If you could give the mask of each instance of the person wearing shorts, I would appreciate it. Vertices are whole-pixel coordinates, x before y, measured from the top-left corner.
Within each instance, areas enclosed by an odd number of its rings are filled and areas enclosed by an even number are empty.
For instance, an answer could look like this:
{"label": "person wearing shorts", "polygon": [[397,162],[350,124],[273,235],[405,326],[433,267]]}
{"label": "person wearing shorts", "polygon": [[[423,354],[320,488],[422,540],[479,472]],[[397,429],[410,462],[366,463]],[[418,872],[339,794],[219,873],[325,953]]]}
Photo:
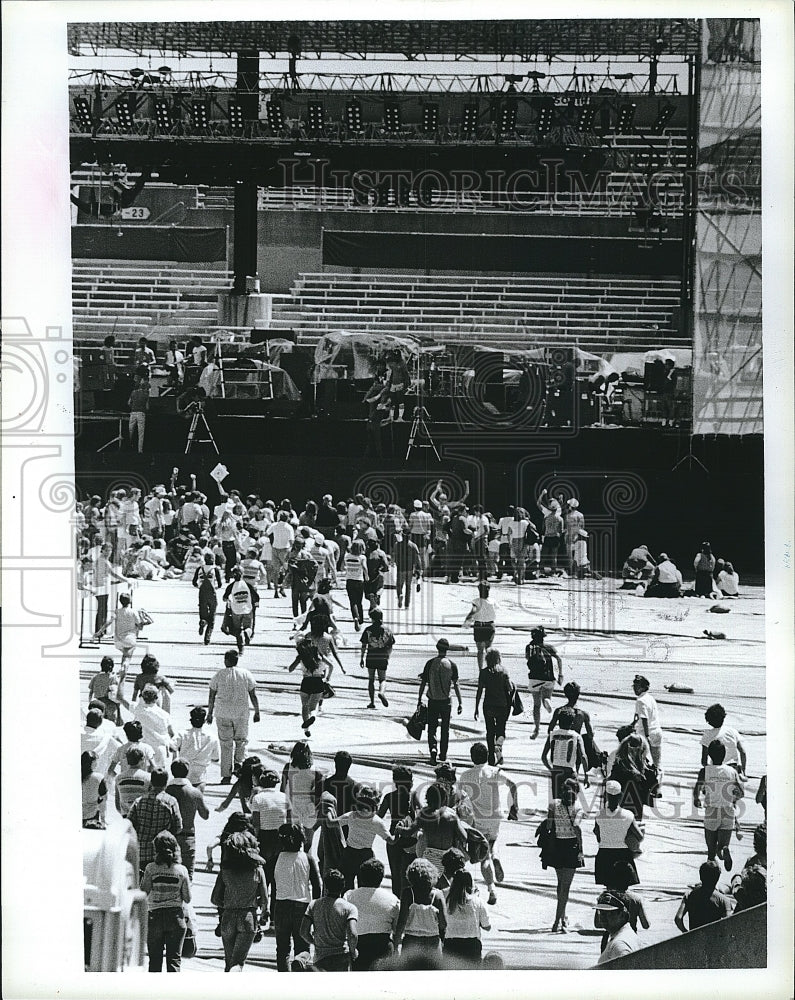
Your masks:
{"label": "person wearing shorts", "polygon": [[472,602],[472,606],[464,620],[464,624],[473,623],[473,638],[476,645],[478,666],[479,671],[483,670],[486,653],[494,640],[496,611],[492,603],[488,600],[490,591],[489,585],[482,581],[478,586],[479,596]]}
{"label": "person wearing shorts", "polygon": [[387,667],[395,639],[393,633],[383,626],[383,612],[376,607],[370,610],[371,625],[364,629],[361,636],[361,652],[360,667],[366,667],[368,672],[368,691],[370,699],[367,709],[375,709],[375,675],[378,674],[379,689],[378,698],[386,708],[389,704],[385,692]]}
{"label": "person wearing shorts", "polygon": [[526,647],[526,657],[528,666],[529,690],[533,700],[533,712],[534,728],[531,738],[537,738],[540,728],[540,711],[542,703],[548,712],[552,711],[551,700],[555,686],[555,674],[556,668],[558,684],[563,685],[563,670],[561,658],[554,647],[544,643],[545,631],[542,625],[531,630],[531,642]]}
{"label": "person wearing shorts", "polygon": [[700,770],[693,790],[693,801],[696,808],[704,807],[704,829],[708,860],[714,861],[716,857],[722,860],[727,871],[731,870],[733,864],[729,847],[737,815],[737,804],[745,793],[736,770],[730,765],[725,764],[726,746],[718,740],[713,740],[707,749],[709,763]]}

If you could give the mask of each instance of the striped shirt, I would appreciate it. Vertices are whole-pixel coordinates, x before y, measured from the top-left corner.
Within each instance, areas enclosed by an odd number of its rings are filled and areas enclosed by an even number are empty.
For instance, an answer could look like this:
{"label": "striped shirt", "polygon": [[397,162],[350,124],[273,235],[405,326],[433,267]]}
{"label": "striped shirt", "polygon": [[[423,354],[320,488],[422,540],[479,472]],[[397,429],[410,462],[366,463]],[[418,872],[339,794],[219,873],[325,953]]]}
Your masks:
{"label": "striped shirt", "polygon": [[190,883],[187,869],[181,864],[164,865],[156,862],[152,862],[146,866],[141,882],[141,887],[147,894],[148,910],[182,908],[182,902],[189,903],[191,899]]}

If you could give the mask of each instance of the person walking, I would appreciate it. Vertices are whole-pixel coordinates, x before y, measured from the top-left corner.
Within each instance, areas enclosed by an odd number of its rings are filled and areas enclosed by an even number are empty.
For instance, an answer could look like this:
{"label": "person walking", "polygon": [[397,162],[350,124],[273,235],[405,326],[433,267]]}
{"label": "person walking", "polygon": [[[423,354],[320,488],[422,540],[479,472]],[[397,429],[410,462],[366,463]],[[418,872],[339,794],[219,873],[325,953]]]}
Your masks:
{"label": "person walking", "polygon": [[279,789],[279,776],[274,770],[266,769],[259,774],[259,786],[251,800],[251,810],[254,830],[259,842],[259,851],[264,860],[264,870],[269,893],[271,922],[273,924],[275,900],[275,884],[274,873],[281,846],[279,831],[287,822],[289,805],[286,794]]}
{"label": "person walking", "polygon": [[164,768],[168,766],[174,734],[170,719],[170,715],[158,705],[158,690],[152,685],[147,685],[142,692],[141,698],[135,709],[133,720],[140,722],[143,732],[143,740],[154,750],[154,763],[156,767]]}
{"label": "person walking", "polygon": [[366,861],[374,857],[372,847],[376,837],[380,837],[389,845],[394,843],[394,839],[385,822],[377,813],[379,798],[375,789],[365,785],[356,786],[352,810],[338,815],[337,822],[346,830],[346,846],[343,851],[342,869],[347,889],[353,889],[360,866]]}
{"label": "person walking", "polygon": [[299,741],[293,746],[290,756],[290,760],[283,769],[280,788],[287,796],[289,807],[289,823],[301,825],[308,852],[311,847],[314,831],[318,822],[318,809],[323,790],[323,774],[315,767],[311,748],[306,741]]}
{"label": "person walking", "polygon": [[639,883],[633,853],[627,843],[628,835],[638,844],[643,838],[644,833],[629,810],[621,807],[622,787],[617,781],[609,780],[605,784],[605,801],[595,823],[594,830],[599,846],[595,861],[595,882],[610,888],[616,888],[614,866],[618,862],[627,862],[634,872],[634,878],[629,884]]}
{"label": "person walking", "polygon": [[186,868],[192,881],[195,863],[196,849],[196,815],[205,820],[209,819],[210,814],[201,790],[193,786],[188,779],[189,768],[184,760],[176,760],[171,765],[172,779],[165,791],[177,801],[182,821],[182,832],[176,837],[181,853],[182,862]]}
{"label": "person walking", "polygon": [[430,512],[424,509],[423,502],[415,498],[412,511],[408,516],[408,526],[409,538],[417,547],[421,563],[421,571],[424,575],[427,571],[428,555],[428,549],[433,528],[433,518]]}
{"label": "person walking", "polygon": [[165,950],[166,973],[179,972],[181,968],[182,947],[187,931],[187,920],[184,907],[191,902],[190,881],[186,867],[177,861],[179,848],[176,838],[169,831],[161,831],[153,839],[153,860],[146,865],[141,881],[141,889],[147,894],[148,925],[147,934],[148,970],[151,974],[162,972],[163,956]]}
{"label": "person walking", "polygon": [[202,706],[195,706],[190,710],[189,717],[192,726],[175,736],[174,746],[181,760],[188,765],[187,777],[190,783],[203,792],[206,783],[209,764],[220,761],[220,747],[217,739],[204,731],[203,727],[207,720],[207,710]]}
{"label": "person walking", "polygon": [[647,678],[637,673],[633,680],[633,690],[636,696],[635,711],[632,725],[639,734],[645,737],[648,742],[653,764],[659,771],[661,767],[661,756],[662,730],[659,717],[657,702],[649,693],[650,683]]}
{"label": "person walking", "polygon": [[182,832],[182,819],[177,801],[165,791],[168,781],[168,773],[162,769],[156,769],[151,772],[149,790],[133,803],[128,814],[128,818],[136,832],[138,838],[140,870],[142,874],[149,863],[155,860],[155,850],[154,841],[157,835],[163,831],[167,831],[175,837]]}
{"label": "person walking", "polygon": [[485,665],[479,674],[474,713],[474,720],[479,720],[479,710],[482,697],[488,752],[488,764],[493,765],[503,763],[503,746],[506,735],[506,724],[511,712],[515,692],[515,688],[502,664],[500,652],[490,648],[485,657]]}
{"label": "person walking", "polygon": [[232,784],[233,752],[235,766],[240,767],[245,759],[249,728],[249,715],[248,706],[250,702],[254,710],[253,719],[254,723],[261,721],[255,681],[252,674],[238,665],[238,652],[229,649],[224,656],[224,668],[217,671],[210,682],[207,722],[212,724],[214,713],[217,717],[217,727],[221,753],[221,784]]}
{"label": "person walking", "polygon": [[363,608],[363,600],[367,578],[367,563],[364,542],[360,539],[354,539],[344,557],[343,562],[346,579],[346,589],[355,630],[359,631],[363,622],[364,615]]}
{"label": "person walking", "polygon": [[463,968],[479,967],[481,963],[482,948],[481,931],[491,929],[490,919],[486,908],[475,890],[471,873],[464,868],[454,873],[450,887],[446,894],[447,920],[442,953],[454,961],[458,959],[463,961]]}
{"label": "person walking", "polygon": [[552,799],[560,799],[564,782],[570,779],[577,779],[580,767],[583,769],[584,783],[588,786],[588,765],[582,738],[574,729],[574,714],[571,709],[563,708],[558,717],[558,727],[548,734],[541,756],[542,763],[549,769],[551,777]]}
{"label": "person walking", "polygon": [[481,581],[478,586],[478,597],[473,600],[471,608],[463,622],[464,626],[471,622],[473,626],[473,638],[476,645],[478,670],[483,670],[486,651],[490,648],[494,638],[496,613],[494,606],[489,600],[490,589],[488,583]]}
{"label": "person walking", "polygon": [[389,704],[386,694],[386,675],[390,656],[395,643],[395,638],[391,630],[383,626],[383,612],[377,607],[373,607],[370,611],[371,624],[361,634],[361,647],[360,668],[366,668],[368,672],[368,692],[370,700],[367,709],[375,709],[375,677],[377,672],[379,685],[378,698],[386,708]]}
{"label": "person walking", "polygon": [[291,943],[296,955],[309,951],[309,942],[301,933],[304,914],[313,897],[319,897],[321,893],[321,880],[316,858],[305,851],[305,836],[300,826],[286,824],[279,829],[280,850],[274,869],[276,897],[274,912],[274,927],[276,939],[276,953],[277,971],[288,972]]}
{"label": "person walking", "polygon": [[93,588],[97,603],[93,641],[98,641],[107,627],[108,615],[108,601],[113,583],[127,583],[126,578],[115,569],[111,561],[113,554],[114,545],[106,543],[102,545],[94,565],[94,581]]}
{"label": "person walking", "polygon": [[198,599],[199,621],[199,635],[204,637],[204,644],[209,645],[214,627],[217,604],[217,597],[216,592],[222,585],[222,576],[212,553],[206,553],[203,558],[203,564],[198,566],[193,576],[192,585],[199,590]]}
{"label": "person walking", "polygon": [[300,614],[305,614],[312,595],[317,571],[317,563],[312,557],[302,538],[296,538],[291,548],[288,563],[288,570],[290,575],[291,597],[293,618],[297,621]]}
{"label": "person walking", "polygon": [[376,857],[363,862],[358,871],[357,880],[358,887],[346,892],[345,899],[355,907],[358,913],[357,928],[358,939],[356,946],[357,955],[352,964],[353,971],[370,971],[379,960],[387,957],[392,953],[394,938],[400,907],[400,900],[394,892],[382,887],[385,866]]}
{"label": "person walking", "polygon": [[[716,889],[721,875],[720,867],[715,860],[708,860],[699,867],[700,883],[687,891],[683,897],[674,919],[677,928],[683,933],[717,921],[731,914],[733,905],[730,897]],[[689,928],[685,926],[684,918],[687,914],[689,921]]]}
{"label": "person walking", "polygon": [[378,809],[378,815],[383,819],[388,812],[390,816],[389,832],[395,840],[386,847],[393,893],[399,897],[403,887],[406,868],[416,854],[414,846],[398,838],[397,834],[413,822],[420,805],[417,793],[412,790],[413,776],[409,768],[402,765],[395,765],[392,770],[393,789],[384,795]]}
{"label": "person walking", "polygon": [[224,948],[225,972],[235,970],[242,971],[259,927],[267,924],[269,913],[269,900],[262,859],[255,849],[248,833],[232,833],[225,841],[220,869],[211,896],[211,902],[219,911],[220,933]]}
{"label": "person walking", "polygon": [[540,730],[540,711],[542,703],[548,712],[552,712],[551,697],[554,692],[556,669],[558,684],[563,685],[563,671],[562,660],[554,647],[544,642],[546,631],[542,625],[531,630],[531,641],[526,647],[525,652],[528,671],[529,689],[533,702],[533,711],[534,729],[531,735],[531,739],[537,738]]}
{"label": "person walking", "polygon": [[171,712],[171,696],[174,692],[174,687],[167,677],[159,672],[159,661],[152,654],[147,654],[142,657],[140,668],[140,673],[134,680],[131,701],[135,702],[146,686],[153,686],[157,690],[159,706],[167,713]]}
{"label": "person walking", "polygon": [[148,376],[136,378],[134,387],[128,399],[128,405],[130,412],[128,430],[130,448],[134,447],[134,440],[137,434],[137,450],[139,454],[143,453],[143,449],[146,425],[146,417],[149,404],[150,384]]}
{"label": "person walking", "polygon": [[730,849],[731,836],[734,829],[737,815],[737,804],[744,796],[744,790],[736,770],[725,763],[726,747],[720,740],[713,740],[707,748],[709,762],[699,771],[693,792],[693,802],[696,809],[704,808],[704,831],[707,848],[708,860],[713,861],[717,855],[724,863],[726,871],[730,871],[733,865]]}
{"label": "person walking", "polygon": [[412,589],[415,580],[419,582],[423,574],[421,551],[413,539],[404,535],[402,526],[398,525],[395,529],[391,552],[391,558],[396,570],[396,582],[398,609],[405,607],[407,611],[410,606]]}
{"label": "person walking", "polygon": [[579,784],[575,778],[568,778],[561,784],[559,797],[553,798],[549,805],[547,821],[549,833],[549,845],[544,854],[543,863],[555,869],[557,881],[557,903],[552,932],[566,932],[568,925],[566,911],[572,882],[577,869],[584,867],[581,827],[583,812],[578,803]]}
{"label": "person walking", "polygon": [[350,972],[351,962],[355,960],[358,937],[357,928],[358,912],[356,907],[344,898],[346,879],[339,870],[331,868],[326,874],[323,895],[309,903],[302,920],[300,934],[303,939],[312,942],[314,946],[314,964],[317,969],[328,972]]}
{"label": "person walking", "polygon": [[708,752],[708,747],[715,740],[719,740],[726,747],[726,755],[723,763],[734,767],[742,778],[746,774],[747,764],[747,756],[742,736],[736,729],[725,724],[726,712],[722,705],[716,703],[708,708],[705,712],[705,719],[710,728],[703,733],[701,740],[701,766],[705,767],[709,763]]}
{"label": "person walking", "polygon": [[[460,716],[463,709],[457,664],[447,656],[450,644],[446,638],[440,638],[436,644],[437,655],[426,662],[422,673],[417,702],[418,710],[422,703],[423,694],[428,690],[428,743],[431,763],[436,765],[437,757],[443,762],[447,760],[451,714],[451,689],[455,691],[458,703],[457,712]],[[441,726],[440,743],[437,745],[437,730]]]}
{"label": "person walking", "polygon": [[103,656],[100,665],[100,671],[92,677],[89,684],[88,695],[89,701],[97,700],[102,703],[104,718],[113,722],[116,726],[120,726],[122,721],[118,696],[118,674],[115,670],[114,659],[109,656]]}
{"label": "person walking", "polygon": [[[380,546],[376,538],[370,538],[365,540],[365,552],[367,564],[367,579],[364,592],[368,600],[371,611],[380,605],[381,597],[385,582],[384,574],[388,572],[389,566],[386,554]],[[375,529],[369,529],[375,534]]]}
{"label": "person walking", "polygon": [[630,923],[630,914],[623,894],[619,892],[606,892],[600,895],[596,907],[601,919],[600,925],[607,930],[607,941],[598,959],[597,966],[601,966],[615,959],[632,953],[640,948],[640,942]]}
{"label": "person walking", "polygon": [[575,498],[570,498],[566,503],[566,511],[564,517],[565,560],[570,575],[574,575],[575,562],[574,547],[581,532],[585,531],[585,519],[579,508],[579,501]]}

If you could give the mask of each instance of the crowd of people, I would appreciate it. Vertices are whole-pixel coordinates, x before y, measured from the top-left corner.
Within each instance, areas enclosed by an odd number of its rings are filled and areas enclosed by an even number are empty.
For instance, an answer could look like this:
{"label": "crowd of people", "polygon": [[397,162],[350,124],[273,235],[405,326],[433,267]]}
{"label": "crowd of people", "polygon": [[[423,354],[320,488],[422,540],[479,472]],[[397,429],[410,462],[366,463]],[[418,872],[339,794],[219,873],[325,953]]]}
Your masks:
{"label": "crowd of people", "polygon": [[[92,635],[98,639],[112,628],[119,659],[104,655],[89,686],[82,741],[83,824],[102,827],[110,799],[139,835],[141,885],[150,900],[149,971],[178,971],[190,919],[197,822],[210,816],[204,796],[208,782],[230,786],[219,810],[239,802],[217,841],[208,848],[208,870],[214,870],[213,850],[220,847],[220,867],[212,894],[227,971],[242,968],[255,941],[273,931],[279,971],[384,969],[400,959],[490,965],[500,960],[482,954],[482,932],[490,929],[489,910],[505,874],[498,855],[503,789],[509,798],[508,821],[519,819],[519,793],[504,769],[506,726],[524,710],[520,691],[502,666],[489,584],[507,574],[517,585],[532,576],[589,573],[583,517],[576,499],[538,497],[544,520],[540,533],[523,508],[511,508],[498,522],[479,507],[450,501],[439,482],[428,501],[415,500],[407,512],[358,495],[337,505],[329,495],[297,512],[287,499],[278,504],[220,488],[214,509],[195,485],[177,487],[176,470],[168,489],[116,491],[103,506],[97,496],[82,504],[77,517],[82,592],[97,599]],[[662,793],[663,724],[648,678],[633,678],[634,708],[611,753],[597,745],[595,721],[580,705],[580,686],[564,677],[563,659],[539,624],[525,649],[533,722],[531,739],[540,735],[542,707],[550,717],[539,759],[550,775],[549,809],[536,831],[542,866],[556,871],[557,897],[552,932],[567,932],[567,905],[575,873],[584,866],[585,787],[603,786],[591,831],[595,838],[595,881],[605,889],[595,906],[594,925],[604,930],[600,963],[638,949],[649,920],[633,887],[655,803]],[[477,652],[477,690],[472,710],[475,721],[483,714],[485,737],[470,746],[471,766],[459,772],[447,757],[454,700],[459,715],[465,706],[449,640],[441,637],[419,675],[417,714],[435,777],[430,782],[397,765],[386,787],[351,779],[352,755],[341,749],[329,775],[316,768],[308,739],[333,694],[333,669],[345,670],[339,643],[338,611],[348,611],[360,641],[359,665],[367,671],[368,708],[388,707],[388,664],[396,639],[379,606],[388,575],[394,574],[399,610],[409,607],[413,588],[435,572],[455,583],[465,570],[479,586],[464,623],[472,626]],[[747,793],[747,753],[742,739],[719,704],[708,707],[693,791],[693,807],[704,810],[705,862],[677,912],[676,927],[691,929],[766,899],[766,825],[754,831],[754,853],[727,892],[717,889],[722,870],[733,870],[731,845]],[[112,589],[134,577],[181,578],[197,589],[198,641],[210,644],[223,587],[221,631],[234,641],[183,729],[170,712],[174,685],[148,653],[127,695],[127,684],[140,632],[154,621],[123,592],[111,612]],[[248,750],[250,723],[260,722],[259,681],[244,665],[264,596],[286,600],[289,586],[296,655],[286,670],[300,669],[300,717],[304,738],[295,744],[281,773]],[[694,566],[699,593],[719,586],[717,563],[705,544]],[[373,849],[376,839],[384,840],[391,884]],[[473,880],[472,866],[479,866],[488,897],[484,907]],[[552,710],[555,686],[563,687],[566,703]],[[347,607],[333,596],[344,579]]]}

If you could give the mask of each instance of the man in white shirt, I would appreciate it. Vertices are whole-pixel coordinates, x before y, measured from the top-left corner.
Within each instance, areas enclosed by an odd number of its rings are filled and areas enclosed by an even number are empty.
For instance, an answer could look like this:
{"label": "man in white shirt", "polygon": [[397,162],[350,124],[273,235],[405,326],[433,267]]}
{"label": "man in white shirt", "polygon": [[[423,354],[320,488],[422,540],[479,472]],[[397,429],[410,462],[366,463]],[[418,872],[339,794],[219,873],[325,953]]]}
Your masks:
{"label": "man in white shirt", "polygon": [[389,955],[392,950],[401,901],[389,890],[381,887],[385,871],[383,863],[374,857],[360,864],[357,877],[358,887],[347,892],[344,899],[356,906],[358,913],[358,930],[357,957],[353,963],[353,971],[370,971],[378,960]]}
{"label": "man in white shirt", "polygon": [[162,499],[165,495],[165,487],[161,485],[155,487],[152,493],[146,500],[143,507],[143,525],[145,533],[151,534],[156,530],[162,531],[164,524],[164,517],[163,512]]}
{"label": "man in white shirt", "polygon": [[659,769],[661,762],[661,750],[662,732],[656,700],[649,693],[650,683],[644,676],[637,674],[633,681],[633,690],[636,696],[635,711],[633,726],[638,733],[646,738],[649,744],[653,764]]}
{"label": "man in white shirt", "polygon": [[207,719],[207,710],[201,706],[195,706],[189,713],[191,727],[175,736],[174,744],[179,756],[188,766],[188,781],[203,792],[206,782],[207,770],[211,762],[219,762],[220,756],[218,740],[204,731],[203,726]]}
{"label": "man in white shirt", "polygon": [[286,596],[284,589],[284,578],[287,568],[290,552],[295,536],[295,532],[289,521],[289,514],[283,510],[278,515],[276,520],[270,527],[266,533],[271,542],[272,550],[273,573],[275,578],[275,585],[274,598]]}
{"label": "man in white shirt", "polygon": [[232,784],[233,749],[235,766],[239,768],[245,760],[249,726],[249,700],[254,709],[253,722],[259,723],[260,715],[254,677],[249,671],[238,666],[238,651],[229,649],[224,656],[224,668],[216,672],[210,682],[207,722],[212,723],[214,711],[217,711],[217,727],[221,753],[221,784]]}
{"label": "man in white shirt", "polygon": [[607,942],[596,964],[600,966],[612,960],[631,953],[641,948],[639,940],[629,923],[630,916],[625,901],[619,892],[604,892],[600,896],[596,906],[601,916],[602,925],[608,932]]}
{"label": "man in white shirt", "polygon": [[90,709],[87,714],[85,727],[81,737],[81,752],[93,752],[96,756],[95,770],[102,775],[106,773],[116,750],[120,749],[121,743],[115,736],[102,729],[103,713],[96,709]]}
{"label": "man in white shirt", "polygon": [[725,725],[726,712],[722,705],[714,704],[705,711],[705,719],[712,728],[704,732],[701,741],[701,767],[705,766],[708,762],[707,748],[715,740],[720,741],[726,748],[724,763],[735,767],[741,775],[745,775],[747,763],[746,751],[741,736],[737,730],[732,727]]}
{"label": "man in white shirt", "polygon": [[661,553],[658,564],[654,570],[652,579],[645,591],[645,597],[680,598],[683,581],[682,575],[676,566],[669,558],[666,553]]}

